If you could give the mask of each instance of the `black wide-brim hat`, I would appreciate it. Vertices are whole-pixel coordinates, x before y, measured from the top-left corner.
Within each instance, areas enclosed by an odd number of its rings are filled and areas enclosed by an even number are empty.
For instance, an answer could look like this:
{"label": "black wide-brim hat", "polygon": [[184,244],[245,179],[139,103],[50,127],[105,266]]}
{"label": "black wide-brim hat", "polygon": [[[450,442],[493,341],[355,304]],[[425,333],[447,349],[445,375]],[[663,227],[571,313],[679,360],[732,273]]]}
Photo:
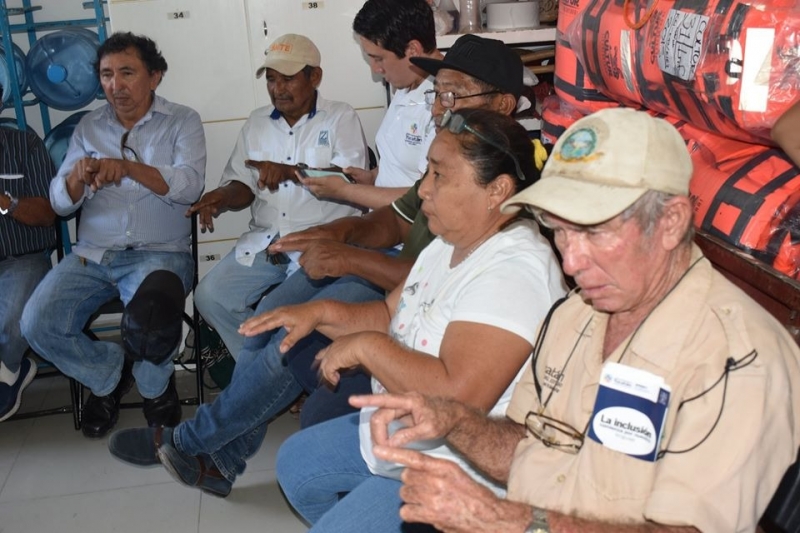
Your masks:
{"label": "black wide-brim hat", "polygon": [[415,65],[434,76],[443,68],[457,70],[496,87],[502,91],[513,95],[516,99],[520,98],[523,88],[523,64],[519,55],[512,49],[499,40],[483,38],[472,34],[466,34],[458,38],[442,60],[418,57],[413,57],[409,60]]}

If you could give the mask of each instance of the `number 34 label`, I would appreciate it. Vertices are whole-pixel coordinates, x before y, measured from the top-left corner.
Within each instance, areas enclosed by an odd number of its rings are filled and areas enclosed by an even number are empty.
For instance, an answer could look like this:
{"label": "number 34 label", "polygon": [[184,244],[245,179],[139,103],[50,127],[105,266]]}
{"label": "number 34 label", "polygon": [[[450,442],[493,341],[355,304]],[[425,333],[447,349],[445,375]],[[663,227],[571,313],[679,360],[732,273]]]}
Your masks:
{"label": "number 34 label", "polygon": [[325,1],[313,1],[311,2],[307,1],[303,1],[302,3],[302,7],[304,10],[311,9],[320,9],[324,8]]}

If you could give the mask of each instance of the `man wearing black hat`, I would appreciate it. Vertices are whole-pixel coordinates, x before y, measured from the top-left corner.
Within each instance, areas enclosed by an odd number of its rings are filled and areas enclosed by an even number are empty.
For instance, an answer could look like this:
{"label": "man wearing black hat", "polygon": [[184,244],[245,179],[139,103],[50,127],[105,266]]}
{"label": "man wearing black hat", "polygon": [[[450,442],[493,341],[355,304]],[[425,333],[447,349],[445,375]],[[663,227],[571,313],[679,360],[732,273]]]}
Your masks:
{"label": "man wearing black hat", "polygon": [[[359,276],[389,291],[404,280],[417,255],[434,238],[427,228],[427,219],[420,210],[421,201],[417,193],[419,181],[399,199],[362,217],[349,217],[285,236],[271,247],[271,251],[300,251],[305,274],[313,278]],[[467,108],[483,108],[509,115],[530,103],[521,95],[523,63],[515,52],[500,41],[467,34],[458,39],[443,60],[418,57],[411,58],[412,63],[435,76],[434,89],[426,94],[436,123],[446,112]],[[368,380],[362,373],[345,377],[335,393],[325,387],[313,388],[318,381],[312,362],[318,350],[330,342],[323,338],[324,344],[312,343],[292,349],[287,358],[290,367],[298,379],[311,394],[301,411],[301,425],[305,427],[351,411],[347,398],[351,393],[369,390]],[[312,299],[331,299],[344,300],[337,290],[337,282],[317,293]],[[283,294],[280,288],[267,296],[261,306],[265,311],[276,307],[275,300]],[[391,247],[403,243],[403,248],[398,257],[387,255],[376,249]],[[266,349],[276,351],[285,333],[276,331]],[[420,173],[425,174],[428,159],[420,161]]]}
{"label": "man wearing black hat", "polygon": [[[287,402],[264,405],[276,372],[284,372],[286,361],[299,382],[312,393],[303,407],[301,423],[306,426],[352,411],[346,401],[351,394],[371,390],[366,375],[343,377],[336,391],[318,387],[318,378],[312,364],[315,354],[331,341],[321,335],[309,336],[310,342],[300,343],[284,355],[278,350],[286,331],[278,330],[263,335],[269,337],[257,356],[263,364],[250,366],[248,372],[240,372],[212,405],[222,420],[227,412],[238,413],[211,436],[198,434],[194,420],[187,420],[174,429],[137,428],[120,430],[112,435],[108,445],[112,455],[133,465],[148,466],[162,462],[178,481],[218,496],[227,496],[237,476],[244,471],[246,460],[259,446],[270,420],[288,406]],[[365,217],[348,217],[285,237],[269,248],[270,252],[301,251],[300,261],[305,269],[295,273],[260,301],[256,314],[278,307],[276,301],[285,304],[305,301],[292,300],[288,290],[297,276],[343,278],[324,286],[311,299],[332,299],[347,301],[341,288],[358,276],[386,289],[392,289],[406,277],[416,256],[433,238],[427,227],[427,219],[419,210],[421,202],[417,194],[418,183],[392,205],[377,209]],[[516,109],[522,86],[522,62],[517,54],[500,42],[469,35],[460,38],[442,61],[422,61],[421,57],[411,59],[425,70],[436,73],[435,91],[431,94],[434,117],[441,116],[448,109],[479,107],[510,114]],[[235,409],[237,405],[260,410],[261,416],[247,424]],[[389,256],[374,248],[388,248],[404,242],[404,248],[398,257]],[[195,448],[200,441],[207,447],[197,454],[188,453],[186,434]],[[480,67],[481,62],[493,63],[492,68]],[[210,441],[227,443],[219,448]]]}

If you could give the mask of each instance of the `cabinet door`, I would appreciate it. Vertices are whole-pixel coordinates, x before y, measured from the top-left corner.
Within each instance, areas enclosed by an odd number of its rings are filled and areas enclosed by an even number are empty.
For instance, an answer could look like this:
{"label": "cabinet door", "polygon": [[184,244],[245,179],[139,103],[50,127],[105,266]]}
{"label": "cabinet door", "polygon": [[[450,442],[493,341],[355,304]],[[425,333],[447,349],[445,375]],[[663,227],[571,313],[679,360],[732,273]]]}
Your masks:
{"label": "cabinet door", "polygon": [[167,61],[169,68],[157,92],[169,100],[189,106],[199,112],[204,122],[246,118],[255,107],[256,80],[251,65],[250,48],[243,0],[150,0],[144,1],[110,0],[108,7],[111,31],[127,31],[147,35],[157,43]]}
{"label": "cabinet door", "polygon": [[[384,108],[386,104],[386,92],[379,78],[373,76],[362,54],[357,40],[352,31],[352,21],[365,0],[245,0],[246,6],[254,70],[263,62],[264,52],[270,43],[283,34],[290,33],[302,34],[310,38],[320,50],[323,75],[320,91],[327,99],[347,102],[357,109]],[[260,86],[256,96],[259,106],[269,102],[265,87]]]}

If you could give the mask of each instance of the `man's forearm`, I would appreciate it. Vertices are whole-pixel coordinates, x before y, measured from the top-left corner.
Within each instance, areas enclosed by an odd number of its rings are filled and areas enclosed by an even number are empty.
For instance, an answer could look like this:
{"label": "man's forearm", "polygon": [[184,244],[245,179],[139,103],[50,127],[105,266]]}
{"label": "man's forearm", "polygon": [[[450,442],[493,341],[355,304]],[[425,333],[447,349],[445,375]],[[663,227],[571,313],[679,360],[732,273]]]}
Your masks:
{"label": "man's forearm", "polygon": [[55,219],[56,215],[47,199],[39,197],[26,197],[18,199],[18,206],[11,216],[20,223],[30,226],[51,226]]}
{"label": "man's forearm", "polygon": [[388,291],[392,290],[404,281],[414,263],[412,259],[400,259],[389,256],[380,251],[357,248],[353,248],[350,258],[350,274],[360,277]]}
{"label": "man's forearm", "polygon": [[241,182],[233,181],[217,189],[223,196],[224,201],[223,209],[235,211],[243,209],[252,204],[255,196],[249,187]]}
{"label": "man's forearm", "polygon": [[338,199],[354,205],[375,209],[389,205],[407,191],[407,189],[401,188],[397,188],[379,187],[370,185],[352,184],[343,188],[343,194]]}
{"label": "man's forearm", "polygon": [[391,205],[384,205],[361,217],[348,228],[346,243],[369,248],[391,248],[403,242],[410,229],[410,225],[397,215]]}
{"label": "man's forearm", "polygon": [[668,526],[649,522],[638,524],[618,524],[589,520],[554,512],[548,512],[547,517],[551,533],[701,533],[695,527]]}
{"label": "man's forearm", "polygon": [[145,187],[149,189],[154,193],[160,196],[165,196],[170,191],[170,187],[158,169],[154,167],[141,163],[123,160],[124,162],[125,174]]}
{"label": "man's forearm", "polygon": [[457,402],[442,399],[452,408],[458,409],[459,422],[446,437],[449,443],[467,458],[482,471],[499,482],[507,483],[511,464],[517,444],[525,437],[524,427],[505,418],[490,418],[476,410]]}
{"label": "man's forearm", "polygon": [[[476,506],[474,510],[479,516],[463,517],[459,520],[452,520],[452,527],[445,518],[438,525],[446,533],[505,533],[523,533],[533,520],[533,508],[529,505],[507,500],[498,500],[489,505]],[[623,524],[588,520],[551,511],[545,511],[550,533],[700,533],[693,527],[666,526],[649,522],[637,524]]]}

